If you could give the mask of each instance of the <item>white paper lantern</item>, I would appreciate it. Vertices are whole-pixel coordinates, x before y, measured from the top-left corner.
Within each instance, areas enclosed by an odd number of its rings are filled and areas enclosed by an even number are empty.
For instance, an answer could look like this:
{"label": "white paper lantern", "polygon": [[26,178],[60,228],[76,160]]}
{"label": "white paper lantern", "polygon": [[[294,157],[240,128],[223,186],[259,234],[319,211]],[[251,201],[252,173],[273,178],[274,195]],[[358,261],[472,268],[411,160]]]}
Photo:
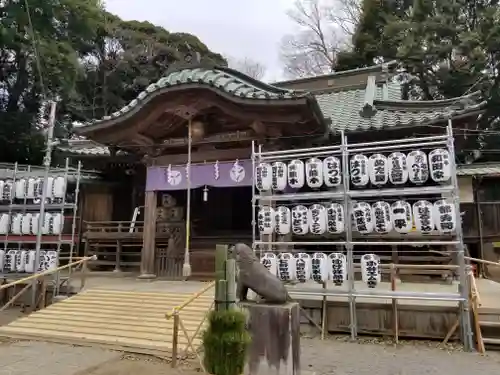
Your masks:
{"label": "white paper lantern", "polygon": [[288,184],[291,188],[295,189],[299,189],[303,187],[305,183],[305,166],[302,160],[292,160],[288,165],[287,171],[288,177]]}
{"label": "white paper lantern", "polygon": [[15,183],[15,198],[20,199],[24,199],[25,197],[27,185],[27,180],[23,178],[18,180]]}
{"label": "white paper lantern", "polygon": [[15,189],[14,183],[11,179],[6,181],[2,181],[0,185],[0,189],[1,199],[3,201],[11,201],[14,196],[14,187]]}
{"label": "white paper lantern", "polygon": [[448,181],[451,177],[452,172],[451,169],[451,159],[449,151],[445,149],[435,149],[429,153],[429,160],[430,174],[432,179],[436,182],[444,182]]}
{"label": "white paper lantern", "polygon": [[268,235],[272,234],[275,226],[275,214],[273,208],[266,206],[262,206],[258,213],[258,224],[259,230],[262,235]]}
{"label": "white paper lantern", "polygon": [[37,268],[35,268],[36,252],[35,250],[29,250],[27,256],[27,261],[25,267],[25,272],[34,273]]}
{"label": "white paper lantern", "polygon": [[425,183],[428,179],[429,175],[429,168],[428,163],[427,156],[424,152],[419,150],[415,150],[410,152],[407,157],[407,162],[409,170],[409,178],[412,183],[417,184],[421,184]]}
{"label": "white paper lantern", "polygon": [[64,221],[64,217],[61,213],[57,213],[53,215],[52,214],[51,228],[49,233],[52,234],[57,235],[61,234],[63,230]]}
{"label": "white paper lantern", "polygon": [[351,181],[354,186],[362,187],[367,185],[369,181],[368,163],[368,159],[365,155],[359,154],[353,156],[350,160],[350,173]]}
{"label": "white paper lantern", "polygon": [[4,250],[0,250],[0,272],[1,274],[4,270],[5,262],[5,252]]}
{"label": "white paper lantern", "polygon": [[311,276],[314,281],[320,283],[327,281],[330,273],[330,266],[328,263],[328,259],[325,253],[314,253],[312,257],[312,271]]}
{"label": "white paper lantern", "polygon": [[45,186],[46,192],[46,198],[49,202],[50,201],[54,198],[53,195],[54,178],[52,177],[48,177],[47,182]]}
{"label": "white paper lantern", "polygon": [[272,189],[276,191],[281,191],[286,189],[287,185],[287,166],[285,163],[281,162],[276,162],[272,164]]}
{"label": "white paper lantern", "polygon": [[58,264],[57,255],[57,251],[49,250],[41,257],[41,265],[40,267],[45,271],[49,271],[57,269],[57,262]]}
{"label": "white paper lantern", "polygon": [[262,258],[260,259],[261,263],[262,264],[267,268],[270,273],[276,276],[277,276],[278,270],[277,262],[277,258],[275,254],[267,252],[263,254]]}
{"label": "white paper lantern", "polygon": [[33,178],[28,178],[25,187],[26,187],[25,194],[25,198],[30,200],[35,199],[35,195],[37,183],[37,180]]}
{"label": "white paper lantern", "polygon": [[10,225],[10,215],[7,213],[2,213],[0,216],[0,235],[3,235],[8,234]]}
{"label": "white paper lantern", "polygon": [[276,215],[275,223],[276,227],[276,233],[283,235],[289,234],[291,231],[291,212],[289,208],[285,206],[280,206],[275,209]]}
{"label": "white paper lantern", "polygon": [[419,200],[413,204],[413,216],[416,230],[424,234],[431,233],[434,229],[435,225],[434,222],[434,209],[433,204],[428,201],[424,200]]}
{"label": "white paper lantern", "polygon": [[21,231],[23,235],[28,235],[32,233],[32,214],[28,213],[22,216],[21,225]]}
{"label": "white paper lantern", "polygon": [[365,202],[358,202],[354,204],[352,210],[353,221],[354,225],[354,229],[361,234],[367,234],[372,232],[374,228],[373,214],[371,205]]}
{"label": "white paper lantern", "polygon": [[405,184],[407,182],[409,174],[408,167],[407,158],[405,154],[400,152],[394,152],[389,155],[388,160],[388,174],[389,180],[392,184],[397,185]]}
{"label": "white paper lantern", "polygon": [[308,213],[308,217],[309,229],[310,233],[317,235],[325,234],[326,230],[327,224],[326,210],[324,206],[317,204],[315,204],[309,207]]}
{"label": "white paper lantern", "polygon": [[300,235],[304,235],[308,233],[309,229],[308,214],[308,208],[302,205],[297,206],[293,207],[291,212],[292,218],[292,230],[293,234]]}
{"label": "white paper lantern", "polygon": [[340,286],[346,281],[347,277],[347,263],[346,256],[341,253],[333,253],[328,256],[331,265],[330,270],[329,278],[333,281],[334,285]]}
{"label": "white paper lantern", "polygon": [[43,193],[43,189],[44,183],[43,185],[43,180],[39,178],[37,178],[34,183],[34,197],[35,203],[39,203],[42,197]]}
{"label": "white paper lantern", "polygon": [[311,256],[306,253],[295,253],[296,263],[296,278],[299,283],[304,283],[311,278],[312,267],[312,263]]}
{"label": "white paper lantern", "polygon": [[387,159],[384,155],[380,154],[375,154],[370,156],[368,164],[368,169],[370,181],[374,186],[379,186],[387,184],[388,180],[388,163]]}
{"label": "white paper lantern", "polygon": [[25,267],[27,260],[27,251],[23,250],[20,250],[16,258],[16,272],[25,272]]}
{"label": "white paper lantern", "polygon": [[361,258],[361,267],[362,279],[364,283],[366,283],[369,288],[375,288],[381,281],[380,259],[378,255],[374,254],[364,254]]}
{"label": "white paper lantern", "polygon": [[335,187],[340,185],[342,180],[341,167],[341,163],[339,159],[333,156],[329,156],[323,160],[323,172],[324,182],[327,187]]}
{"label": "white paper lantern", "polygon": [[288,253],[282,253],[278,255],[278,278],[284,282],[288,282],[292,281],[296,279],[296,260],[293,255],[294,254]]}
{"label": "white paper lantern", "polygon": [[266,191],[271,190],[272,184],[272,166],[267,163],[259,163],[256,168],[256,172],[255,173],[256,177],[255,184],[256,188],[260,191]]}
{"label": "white paper lantern", "polygon": [[65,197],[66,191],[66,181],[64,177],[59,176],[59,177],[54,178],[52,189],[52,196],[57,199],[62,199]]}
{"label": "white paper lantern", "polygon": [[15,272],[16,270],[17,259],[19,252],[18,250],[7,250],[7,252],[5,258],[5,265],[4,270],[7,272]]}
{"label": "white paper lantern", "polygon": [[11,230],[12,234],[17,235],[21,235],[22,233],[22,223],[23,215],[19,213],[15,213],[17,214],[12,214],[11,221],[12,219]]}
{"label": "white paper lantern", "polygon": [[320,159],[316,158],[311,158],[306,161],[305,166],[306,182],[309,187],[314,189],[322,187],[324,177],[323,176],[323,163]]}
{"label": "white paper lantern", "polygon": [[46,270],[47,266],[46,262],[46,257],[47,251],[45,250],[40,250],[39,255],[40,253],[39,258],[40,260],[37,266],[37,268],[36,272],[42,272]]}
{"label": "white paper lantern", "polygon": [[455,231],[457,226],[457,218],[455,212],[455,205],[451,202],[445,199],[442,199],[435,202],[434,205],[435,225],[438,232],[445,234],[450,233]]}
{"label": "white paper lantern", "polygon": [[408,202],[399,200],[401,201],[394,202],[391,206],[391,214],[393,229],[399,233],[408,233],[412,230],[413,224],[412,214],[412,210],[411,206]]}
{"label": "white paper lantern", "polygon": [[344,232],[345,228],[345,224],[344,209],[342,205],[338,203],[332,203],[326,206],[327,219],[327,229],[328,233],[334,234],[338,234]]}
{"label": "white paper lantern", "polygon": [[374,228],[375,232],[380,233],[386,233],[391,232],[393,228],[391,217],[391,207],[389,203],[384,201],[380,201],[373,204],[372,211],[373,209]]}
{"label": "white paper lantern", "polygon": [[43,223],[42,230],[42,234],[52,234],[51,230],[53,221],[53,215],[49,213],[44,213]]}

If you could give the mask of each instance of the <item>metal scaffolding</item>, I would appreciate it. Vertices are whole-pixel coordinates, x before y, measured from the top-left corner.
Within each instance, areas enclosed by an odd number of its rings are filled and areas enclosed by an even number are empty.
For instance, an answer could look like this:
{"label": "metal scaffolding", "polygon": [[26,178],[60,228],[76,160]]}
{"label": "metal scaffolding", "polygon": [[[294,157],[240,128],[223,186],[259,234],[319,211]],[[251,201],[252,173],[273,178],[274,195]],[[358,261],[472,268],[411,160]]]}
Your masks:
{"label": "metal scaffolding", "polygon": [[[342,184],[328,191],[294,193],[270,192],[269,195],[260,193],[253,188],[252,206],[253,210],[252,225],[253,229],[253,250],[261,253],[264,248],[268,251],[280,251],[278,247],[287,246],[330,246],[344,246],[347,263],[347,291],[331,289],[293,289],[296,294],[326,298],[326,296],[340,296],[348,298],[350,314],[350,331],[352,339],[357,338],[356,305],[356,297],[382,298],[394,300],[401,299],[443,301],[457,301],[460,309],[461,337],[465,350],[472,350],[472,332],[469,311],[469,292],[467,275],[468,269],[464,256],[464,249],[459,202],[459,190],[456,172],[454,142],[451,119],[446,128],[446,134],[434,136],[349,144],[346,136],[342,133],[340,145],[301,149],[264,152],[261,145],[252,144],[253,181],[255,181],[255,171],[258,164],[262,162],[270,163],[278,161],[325,156],[337,156],[341,162]],[[370,246],[413,245],[446,245],[455,247],[459,280],[458,293],[436,293],[369,290],[356,290],[354,273],[355,269],[353,253],[355,246]],[[353,239],[351,220],[351,209],[353,201],[362,198],[384,198],[393,199],[401,197],[425,197],[442,199],[444,196],[453,201],[455,209],[456,229],[451,237],[442,240],[432,235],[427,235],[420,240],[389,239],[380,234],[380,241],[374,240]],[[351,155],[438,148],[448,149],[451,161],[451,179],[445,184],[426,187],[417,187],[350,189],[351,178],[349,164]],[[273,235],[271,239],[265,240],[259,236],[256,220],[256,211],[260,206],[272,204],[276,202],[303,202],[318,203],[327,201],[343,202],[345,227],[343,237],[330,241],[319,235],[317,241],[285,241],[278,239]]]}

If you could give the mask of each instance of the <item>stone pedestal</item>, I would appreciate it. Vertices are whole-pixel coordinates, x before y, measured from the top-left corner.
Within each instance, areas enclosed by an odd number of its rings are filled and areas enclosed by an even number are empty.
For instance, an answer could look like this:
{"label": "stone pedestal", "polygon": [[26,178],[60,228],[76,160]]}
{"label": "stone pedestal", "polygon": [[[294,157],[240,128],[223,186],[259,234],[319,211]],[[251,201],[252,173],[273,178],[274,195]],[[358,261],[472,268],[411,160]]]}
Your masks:
{"label": "stone pedestal", "polygon": [[242,308],[247,314],[247,318],[249,330],[252,337],[252,341],[249,349],[248,362],[246,369],[246,373],[252,375],[300,375],[300,313],[299,304],[295,302],[291,302],[283,305],[274,305],[262,303],[245,302],[240,304]]}

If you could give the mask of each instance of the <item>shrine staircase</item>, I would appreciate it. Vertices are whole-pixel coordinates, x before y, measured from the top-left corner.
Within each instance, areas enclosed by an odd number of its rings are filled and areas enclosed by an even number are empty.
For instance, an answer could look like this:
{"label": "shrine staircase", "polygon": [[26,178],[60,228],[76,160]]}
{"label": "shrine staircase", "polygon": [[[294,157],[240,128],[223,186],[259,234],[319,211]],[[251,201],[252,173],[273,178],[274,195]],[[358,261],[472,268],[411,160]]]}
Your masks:
{"label": "shrine staircase", "polygon": [[[185,304],[179,315],[188,336],[192,338],[193,347],[197,348],[201,343],[200,335],[207,313],[210,309],[213,301],[213,292],[209,291],[193,299],[193,293],[142,292],[101,289],[89,289],[69,298],[53,304],[48,307],[16,320],[7,325],[0,327],[0,336],[16,339],[36,340],[86,346],[100,346],[109,349],[168,357],[172,351],[173,333],[173,319],[166,320],[165,314],[171,312],[174,307]],[[180,351],[187,350],[188,340],[180,327],[178,339]]]}

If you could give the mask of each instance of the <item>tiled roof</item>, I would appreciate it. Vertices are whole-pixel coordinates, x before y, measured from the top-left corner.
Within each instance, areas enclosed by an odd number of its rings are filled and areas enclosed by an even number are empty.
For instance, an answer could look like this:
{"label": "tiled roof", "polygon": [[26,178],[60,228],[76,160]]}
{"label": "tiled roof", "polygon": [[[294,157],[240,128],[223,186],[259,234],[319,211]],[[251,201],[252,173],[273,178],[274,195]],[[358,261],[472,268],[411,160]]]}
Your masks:
{"label": "tiled roof", "polygon": [[109,147],[100,144],[91,140],[81,137],[74,139],[70,139],[67,144],[61,145],[57,147],[59,151],[74,153],[72,154],[86,155],[105,156],[110,155]]}
{"label": "tiled roof", "polygon": [[457,169],[457,175],[462,176],[500,176],[500,163],[479,163],[477,164],[459,165]]}

